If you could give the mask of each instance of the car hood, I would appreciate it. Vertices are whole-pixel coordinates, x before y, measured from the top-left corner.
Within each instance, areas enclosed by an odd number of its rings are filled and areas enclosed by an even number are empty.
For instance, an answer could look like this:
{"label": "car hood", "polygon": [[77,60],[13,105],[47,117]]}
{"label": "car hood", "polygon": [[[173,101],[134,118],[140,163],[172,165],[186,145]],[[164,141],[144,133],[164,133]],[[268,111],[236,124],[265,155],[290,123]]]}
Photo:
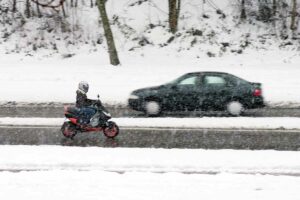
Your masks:
{"label": "car hood", "polygon": [[159,85],[161,86],[156,86],[143,88],[139,89],[133,91],[132,93],[137,94],[138,93],[142,93],[154,91],[159,90],[168,86],[164,85]]}

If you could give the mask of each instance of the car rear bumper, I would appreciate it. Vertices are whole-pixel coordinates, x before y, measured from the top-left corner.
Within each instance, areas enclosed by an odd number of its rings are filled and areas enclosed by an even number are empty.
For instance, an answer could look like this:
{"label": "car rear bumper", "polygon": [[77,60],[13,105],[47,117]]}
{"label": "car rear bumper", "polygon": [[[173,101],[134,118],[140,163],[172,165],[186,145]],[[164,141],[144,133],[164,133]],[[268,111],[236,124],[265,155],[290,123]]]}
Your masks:
{"label": "car rear bumper", "polygon": [[261,108],[265,107],[264,99],[261,97],[256,97],[252,99],[250,104],[247,105],[247,108],[250,109]]}

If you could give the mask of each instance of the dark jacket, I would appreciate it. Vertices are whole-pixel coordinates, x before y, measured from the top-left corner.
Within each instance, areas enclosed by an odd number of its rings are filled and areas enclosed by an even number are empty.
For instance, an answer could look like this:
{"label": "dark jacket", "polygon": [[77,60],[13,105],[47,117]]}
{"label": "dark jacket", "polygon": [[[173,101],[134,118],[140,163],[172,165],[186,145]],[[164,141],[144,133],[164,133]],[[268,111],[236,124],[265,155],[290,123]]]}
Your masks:
{"label": "dark jacket", "polygon": [[93,101],[94,100],[88,99],[86,94],[79,90],[77,90],[76,93],[76,107],[80,108],[84,107],[91,106],[91,105]]}
{"label": "dark jacket", "polygon": [[100,109],[106,112],[109,112],[106,109],[102,104],[100,100],[96,100],[88,99],[86,94],[79,90],[77,90],[76,93],[76,107],[81,108],[91,106],[92,104],[96,104]]}

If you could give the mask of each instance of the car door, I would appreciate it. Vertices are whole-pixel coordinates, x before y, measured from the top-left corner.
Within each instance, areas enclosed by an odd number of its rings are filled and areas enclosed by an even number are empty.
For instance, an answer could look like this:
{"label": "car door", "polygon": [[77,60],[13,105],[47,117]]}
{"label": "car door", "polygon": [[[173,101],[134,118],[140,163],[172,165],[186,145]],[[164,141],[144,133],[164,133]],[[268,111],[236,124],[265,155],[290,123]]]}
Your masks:
{"label": "car door", "polygon": [[233,85],[232,83],[225,75],[221,74],[206,74],[202,76],[203,91],[203,95],[202,108],[207,109],[214,108],[219,109],[223,108],[226,101],[232,94],[232,89]]}
{"label": "car door", "polygon": [[167,97],[169,105],[170,110],[193,110],[197,108],[199,104],[201,95],[200,80],[200,76],[197,74],[191,74],[186,76],[185,76],[177,82],[172,85],[168,94],[167,93]]}

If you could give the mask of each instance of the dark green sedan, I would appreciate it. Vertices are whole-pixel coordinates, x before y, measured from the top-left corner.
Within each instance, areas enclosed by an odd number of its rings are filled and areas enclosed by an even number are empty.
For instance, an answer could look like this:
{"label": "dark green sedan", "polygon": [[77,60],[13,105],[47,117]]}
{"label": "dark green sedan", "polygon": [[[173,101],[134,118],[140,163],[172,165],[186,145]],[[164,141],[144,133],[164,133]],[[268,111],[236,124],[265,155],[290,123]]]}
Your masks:
{"label": "dark green sedan", "polygon": [[164,111],[191,111],[202,110],[206,111],[211,110],[226,110],[229,114],[237,116],[242,114],[245,109],[259,108],[264,106],[264,101],[262,93],[261,83],[255,83],[244,80],[231,74],[220,72],[195,72],[186,74],[169,83],[163,85],[135,90],[131,94],[128,101],[129,107],[135,110],[145,112],[146,115],[151,116],[156,116],[160,114]]}

